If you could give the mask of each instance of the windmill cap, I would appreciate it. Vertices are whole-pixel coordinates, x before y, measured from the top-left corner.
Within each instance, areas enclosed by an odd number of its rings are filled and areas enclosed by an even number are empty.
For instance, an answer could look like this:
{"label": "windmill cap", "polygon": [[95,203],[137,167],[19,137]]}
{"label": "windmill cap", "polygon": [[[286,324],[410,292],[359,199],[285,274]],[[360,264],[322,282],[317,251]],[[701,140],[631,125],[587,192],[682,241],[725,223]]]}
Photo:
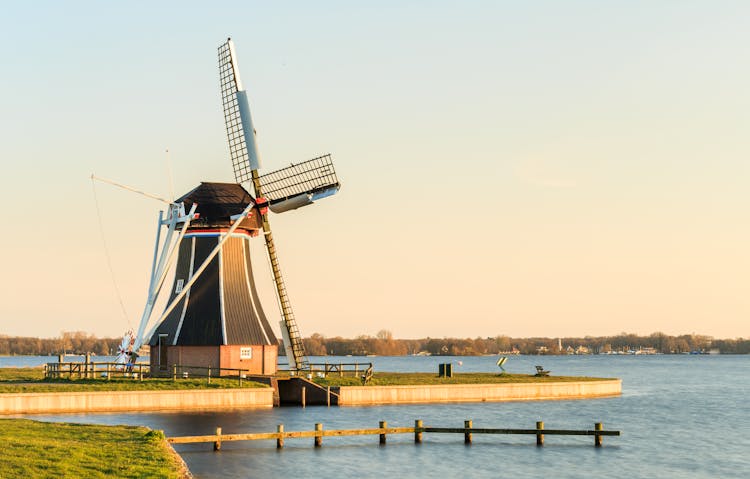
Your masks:
{"label": "windmill cap", "polygon": [[[241,213],[251,203],[255,203],[255,199],[238,183],[224,183],[202,182],[199,186],[179,198],[177,202],[183,202],[187,210],[194,204],[198,205],[196,211],[200,218],[191,223],[190,228],[215,227],[229,227],[232,222],[230,218]],[[262,228],[260,216],[257,211],[253,209],[253,214],[243,220],[239,227],[243,229],[258,229]]]}

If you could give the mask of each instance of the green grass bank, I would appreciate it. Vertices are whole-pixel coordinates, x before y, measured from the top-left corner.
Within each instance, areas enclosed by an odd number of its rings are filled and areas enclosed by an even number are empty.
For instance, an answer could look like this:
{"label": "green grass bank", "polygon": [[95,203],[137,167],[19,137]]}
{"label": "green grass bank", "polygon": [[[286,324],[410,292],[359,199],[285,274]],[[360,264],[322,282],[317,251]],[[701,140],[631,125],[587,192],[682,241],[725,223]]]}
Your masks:
{"label": "green grass bank", "polygon": [[3,458],[0,462],[0,477],[44,478],[48,477],[65,478],[143,478],[147,477],[176,478],[189,477],[189,473],[182,462],[166,442],[162,431],[153,431],[144,427],[87,425],[64,423],[48,423],[22,419],[0,419],[0,442],[3,446]]}

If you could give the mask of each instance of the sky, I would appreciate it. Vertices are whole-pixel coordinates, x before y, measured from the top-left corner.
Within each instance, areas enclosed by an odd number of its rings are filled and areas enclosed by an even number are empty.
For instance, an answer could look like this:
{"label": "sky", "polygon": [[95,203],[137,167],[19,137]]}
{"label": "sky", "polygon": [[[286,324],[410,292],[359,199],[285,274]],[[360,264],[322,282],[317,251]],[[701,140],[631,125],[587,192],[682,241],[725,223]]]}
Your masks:
{"label": "sky", "polygon": [[[342,186],[339,194],[308,207],[271,217],[284,276],[301,333],[350,337],[388,329],[396,337],[579,336],[630,333],[705,334],[721,338],[750,337],[750,221],[748,128],[750,124],[750,4],[743,1],[469,1],[455,2],[191,2],[16,2],[4,6],[0,22],[0,203],[5,207],[0,248],[4,253],[0,278],[0,334],[51,337],[70,330],[115,337],[139,323],[145,301],[160,203],[101,183],[92,186],[91,173],[164,196],[177,197],[204,181],[233,181],[219,94],[217,48],[229,36],[235,41],[243,82],[249,95],[265,172],[331,152]],[[258,279],[268,314],[278,319],[268,267],[261,266]],[[263,242],[257,242],[255,262],[265,263]]]}

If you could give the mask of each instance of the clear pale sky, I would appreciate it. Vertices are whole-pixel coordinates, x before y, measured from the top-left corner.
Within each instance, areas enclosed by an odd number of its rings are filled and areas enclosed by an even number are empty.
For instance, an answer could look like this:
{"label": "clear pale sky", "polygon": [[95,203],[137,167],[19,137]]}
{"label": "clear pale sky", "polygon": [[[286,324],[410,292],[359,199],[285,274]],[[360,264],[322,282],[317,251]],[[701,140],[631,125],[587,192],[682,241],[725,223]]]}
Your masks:
{"label": "clear pale sky", "polygon": [[[138,323],[145,298],[159,203],[99,183],[96,187],[115,278],[127,315],[123,314],[107,263],[89,176],[91,172],[168,197],[171,191],[165,151],[168,147],[176,196],[204,181],[232,181],[220,102],[216,48],[230,35],[236,43],[243,80],[248,91],[266,172],[328,152],[332,153],[343,185],[339,194],[312,206],[271,218],[286,281],[302,333],[351,336],[390,329],[396,337],[560,336],[663,332],[708,334],[718,337],[750,337],[750,191],[750,61],[750,3],[742,1],[652,1],[605,2],[593,1],[481,2],[253,2],[85,2],[16,2],[4,6],[0,22],[0,140],[2,224],[0,294],[0,334],[50,336],[75,329],[112,337]],[[267,311],[278,318],[260,240],[257,249]]]}

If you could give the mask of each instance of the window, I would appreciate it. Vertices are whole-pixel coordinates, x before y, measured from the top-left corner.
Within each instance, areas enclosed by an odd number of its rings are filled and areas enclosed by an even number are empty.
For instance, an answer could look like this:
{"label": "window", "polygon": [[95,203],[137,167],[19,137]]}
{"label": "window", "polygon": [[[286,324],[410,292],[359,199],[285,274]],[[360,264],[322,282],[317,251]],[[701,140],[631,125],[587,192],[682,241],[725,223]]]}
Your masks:
{"label": "window", "polygon": [[252,348],[250,347],[241,347],[240,350],[240,359],[252,359]]}

